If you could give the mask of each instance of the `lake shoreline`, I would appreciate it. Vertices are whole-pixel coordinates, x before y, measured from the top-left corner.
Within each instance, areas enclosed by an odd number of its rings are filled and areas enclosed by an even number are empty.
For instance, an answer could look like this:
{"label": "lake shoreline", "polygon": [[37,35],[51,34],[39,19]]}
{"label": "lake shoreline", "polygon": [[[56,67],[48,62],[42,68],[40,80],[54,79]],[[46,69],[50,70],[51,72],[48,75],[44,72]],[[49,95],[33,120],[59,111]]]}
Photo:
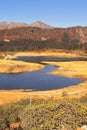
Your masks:
{"label": "lake shoreline", "polygon": [[[58,99],[65,98],[64,96],[63,98],[63,92],[66,92],[67,94],[66,98],[75,98],[79,98],[85,95],[86,95],[87,87],[86,88],[87,84],[87,76],[86,71],[87,73],[86,68],[87,64],[86,61],[80,61],[78,62],[67,62],[67,66],[68,67],[64,68],[66,66],[66,62],[50,63],[47,64],[51,64],[59,66],[58,71],[54,70],[56,71],[54,71],[50,73],[57,75],[55,74],[69,77],[75,77],[73,78],[77,77],[80,78],[85,79],[85,82],[79,84],[74,86],[71,86],[64,88],[56,90],[41,91],[37,91],[33,92],[32,90],[28,91],[21,90],[0,90],[0,104],[2,104],[18,101],[22,99],[25,99],[31,97],[35,99],[43,98],[44,99],[50,99],[48,98]],[[28,64],[32,64],[31,65],[30,67],[32,68],[31,71],[35,70],[39,70],[43,68],[45,66],[43,65],[39,65],[41,64],[36,65],[36,69],[31,66],[37,64],[38,63],[25,63],[21,61],[22,62],[21,65],[24,64],[26,66],[25,64],[30,65]],[[59,56],[61,57],[65,56],[70,57],[76,57],[79,55],[73,54],[68,54],[68,55],[64,53],[65,54],[60,53],[60,55],[58,52],[58,55],[55,54],[55,56]],[[17,53],[12,57],[23,56],[31,56],[31,53]],[[76,71],[74,69],[70,72],[73,72],[70,74],[68,70],[70,65],[78,69],[77,73],[78,74],[72,73]],[[8,61],[8,66],[9,66],[9,60],[4,61],[3,59],[2,61],[2,66],[3,64],[3,63],[7,64]],[[33,54],[34,56],[38,55],[37,56],[43,55],[38,53],[37,54]],[[51,54],[45,54],[46,55],[53,55],[53,53]],[[81,66],[79,66],[81,62],[82,62]],[[16,62],[16,61],[10,61],[11,62]],[[17,61],[17,64],[20,62],[18,61]],[[75,63],[76,63],[75,66],[73,66],[74,64]],[[83,70],[80,68],[84,68]],[[3,72],[7,72],[5,71],[7,70],[3,71]],[[12,65],[15,63],[10,64]],[[23,69],[22,73],[24,71]],[[43,54],[44,56],[44,52]],[[80,70],[80,74],[79,72]],[[27,70],[26,71],[27,73]]]}
{"label": "lake shoreline", "polygon": [[30,63],[22,61],[6,60],[0,60],[0,73],[15,73],[13,74],[18,73],[29,72],[43,69],[44,67],[45,66],[37,63],[31,63],[30,61]]}

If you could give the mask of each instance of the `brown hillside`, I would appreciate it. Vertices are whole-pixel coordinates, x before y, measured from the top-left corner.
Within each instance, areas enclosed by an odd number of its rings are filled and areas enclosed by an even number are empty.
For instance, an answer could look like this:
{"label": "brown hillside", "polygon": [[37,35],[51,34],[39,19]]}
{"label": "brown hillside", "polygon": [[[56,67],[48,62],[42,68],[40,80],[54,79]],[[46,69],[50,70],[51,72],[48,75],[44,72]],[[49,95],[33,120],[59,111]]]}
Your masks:
{"label": "brown hillside", "polygon": [[41,40],[43,36],[44,37],[48,39],[53,38],[54,38],[59,42],[63,41],[63,40],[66,36],[68,41],[69,39],[70,41],[75,40],[79,40],[79,42],[84,43],[86,43],[87,41],[87,27],[83,27],[77,26],[78,27],[64,28],[66,29],[62,28],[58,28],[48,29],[44,29],[33,27],[17,28],[13,29],[1,30],[0,33],[0,40],[9,39],[9,40],[24,39],[29,39],[29,38],[37,40]]}
{"label": "brown hillside", "polygon": [[[11,29],[1,30],[0,33],[0,41],[9,41],[26,40],[34,40],[34,42],[37,41],[41,42],[44,41],[53,40],[52,43],[54,44],[54,48],[59,48],[72,49],[76,49],[80,48],[80,49],[82,48],[87,49],[87,27],[76,26],[78,27],[62,28],[57,28],[49,29],[43,28],[45,29],[34,27],[29,27],[17,28]],[[54,43],[53,42],[54,40],[56,42]],[[48,47],[50,46],[49,44]]]}

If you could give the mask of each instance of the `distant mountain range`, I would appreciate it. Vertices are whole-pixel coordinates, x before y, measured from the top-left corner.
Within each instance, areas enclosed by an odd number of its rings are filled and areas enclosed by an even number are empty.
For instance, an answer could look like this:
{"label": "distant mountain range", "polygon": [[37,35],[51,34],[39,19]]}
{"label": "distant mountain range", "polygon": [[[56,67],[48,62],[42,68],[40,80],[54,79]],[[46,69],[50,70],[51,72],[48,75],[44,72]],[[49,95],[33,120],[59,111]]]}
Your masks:
{"label": "distant mountain range", "polygon": [[51,26],[44,23],[40,21],[38,21],[31,24],[27,24],[22,22],[9,22],[11,23],[5,22],[0,22],[0,30],[9,29],[15,28],[26,27],[32,27],[45,28],[55,28]]}
{"label": "distant mountain range", "polygon": [[15,22],[8,23],[4,22],[0,23],[0,51],[31,51],[38,50],[36,51],[51,49],[64,49],[75,50],[73,49],[87,50],[87,27],[78,26],[74,27],[64,28],[58,28],[52,27],[39,21],[36,22],[31,24],[19,23],[13,23]]}

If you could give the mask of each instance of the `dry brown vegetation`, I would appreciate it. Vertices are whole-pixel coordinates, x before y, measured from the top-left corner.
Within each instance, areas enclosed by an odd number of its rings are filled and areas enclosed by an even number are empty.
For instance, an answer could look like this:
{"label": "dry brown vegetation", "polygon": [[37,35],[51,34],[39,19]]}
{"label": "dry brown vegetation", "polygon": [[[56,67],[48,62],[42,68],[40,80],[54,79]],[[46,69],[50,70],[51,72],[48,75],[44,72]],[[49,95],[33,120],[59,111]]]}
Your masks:
{"label": "dry brown vegetation", "polygon": [[17,91],[13,90],[13,91],[11,90],[7,91],[9,90],[2,90],[4,91],[0,90],[0,104],[3,104],[12,102],[19,101],[19,100],[28,98],[28,94],[22,92],[15,90]]}
{"label": "dry brown vegetation", "polygon": [[75,87],[71,86],[68,87],[60,90],[66,91],[72,95],[74,95],[74,97],[80,97],[86,94],[87,94],[87,62],[85,61],[76,61],[72,62],[49,62],[49,64],[53,64],[58,66],[60,68],[58,68],[52,72],[50,73],[52,74],[61,75],[62,76],[71,77],[72,79],[72,77],[76,78],[74,77],[84,79],[84,82],[83,82],[79,84],[74,86]]}
{"label": "dry brown vegetation", "polygon": [[57,68],[54,72],[53,70],[52,74],[61,75],[69,77],[76,77],[77,79],[77,77],[85,79],[87,79],[87,62],[85,61],[74,61],[70,62],[49,62],[49,64],[57,65],[59,68]]}
{"label": "dry brown vegetation", "polygon": [[43,68],[45,66],[35,63],[28,63],[30,62],[26,63],[28,62],[19,61],[5,60],[0,60],[0,73],[16,73],[29,71],[33,71],[38,70]]}
{"label": "dry brown vegetation", "polygon": [[42,51],[38,52],[34,51],[36,52],[19,52],[15,53],[13,57],[24,56],[54,56],[59,57],[57,56],[62,57],[68,57],[66,58],[71,57],[76,57],[82,55],[86,55],[86,54],[80,51],[72,51],[58,50],[46,50],[48,51],[44,51],[40,52]]}

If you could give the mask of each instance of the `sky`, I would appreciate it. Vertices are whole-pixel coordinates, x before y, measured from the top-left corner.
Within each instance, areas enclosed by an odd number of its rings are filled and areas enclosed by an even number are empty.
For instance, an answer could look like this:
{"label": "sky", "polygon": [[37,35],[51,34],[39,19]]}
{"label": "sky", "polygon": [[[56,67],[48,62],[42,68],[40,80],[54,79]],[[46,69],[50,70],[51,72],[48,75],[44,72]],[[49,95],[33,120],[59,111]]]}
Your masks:
{"label": "sky", "polygon": [[52,26],[58,27],[62,27],[79,26],[87,26],[87,0],[0,0],[0,22],[4,21],[9,22],[13,21],[15,22],[19,22],[32,23],[36,21],[41,21]]}

